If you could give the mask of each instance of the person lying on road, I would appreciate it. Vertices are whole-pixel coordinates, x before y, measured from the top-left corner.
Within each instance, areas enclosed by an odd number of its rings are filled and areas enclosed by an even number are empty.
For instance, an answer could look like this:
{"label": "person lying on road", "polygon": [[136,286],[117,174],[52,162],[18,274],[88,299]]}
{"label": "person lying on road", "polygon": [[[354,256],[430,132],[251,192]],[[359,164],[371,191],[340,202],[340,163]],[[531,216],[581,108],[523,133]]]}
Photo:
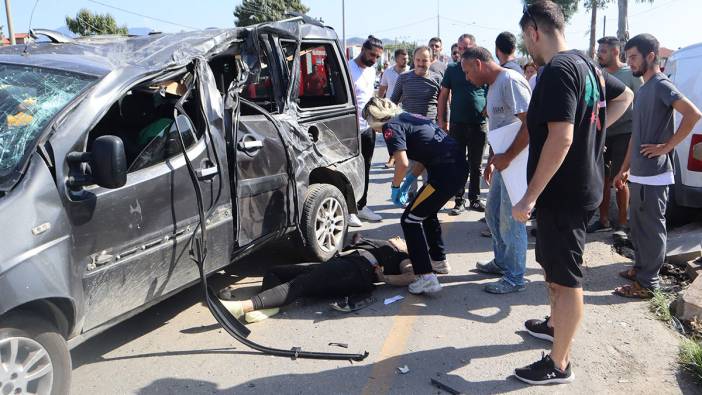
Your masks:
{"label": "person lying on road", "polygon": [[292,265],[283,265],[271,268],[264,276],[261,292],[247,300],[241,301],[226,300],[231,298],[230,293],[226,288],[220,292],[219,296],[226,308],[237,318],[243,317],[246,322],[251,323],[263,320],[278,313],[280,307],[288,305],[301,297],[345,297],[351,295],[362,295],[372,292],[375,283],[382,282],[392,285],[406,286],[416,280],[404,240],[398,237],[394,237],[387,240],[367,239],[356,233],[350,245],[339,255],[325,262],[315,262]]}

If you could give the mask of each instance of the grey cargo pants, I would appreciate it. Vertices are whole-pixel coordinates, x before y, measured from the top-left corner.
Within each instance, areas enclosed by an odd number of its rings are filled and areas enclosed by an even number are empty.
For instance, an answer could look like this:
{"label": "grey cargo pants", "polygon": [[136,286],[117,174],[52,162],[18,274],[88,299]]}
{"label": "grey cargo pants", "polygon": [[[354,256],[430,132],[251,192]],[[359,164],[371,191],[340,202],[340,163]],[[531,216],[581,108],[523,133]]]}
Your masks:
{"label": "grey cargo pants", "polygon": [[636,278],[641,286],[651,289],[659,288],[659,272],[664,262],[666,253],[667,231],[666,227],[665,214],[668,197],[668,186],[660,186],[644,185],[631,182],[630,187],[630,225],[632,242],[635,249],[635,259],[634,268],[636,272]]}

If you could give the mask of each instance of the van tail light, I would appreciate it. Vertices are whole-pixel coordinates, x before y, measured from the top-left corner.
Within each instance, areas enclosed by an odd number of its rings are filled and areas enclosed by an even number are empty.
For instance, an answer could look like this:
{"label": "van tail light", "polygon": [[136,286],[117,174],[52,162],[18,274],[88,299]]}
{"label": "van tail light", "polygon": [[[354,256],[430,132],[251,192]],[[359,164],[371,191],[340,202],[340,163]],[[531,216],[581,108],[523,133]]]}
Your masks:
{"label": "van tail light", "polygon": [[691,171],[702,172],[702,134],[693,134],[691,140],[690,147],[690,151],[688,157],[688,163],[687,168]]}

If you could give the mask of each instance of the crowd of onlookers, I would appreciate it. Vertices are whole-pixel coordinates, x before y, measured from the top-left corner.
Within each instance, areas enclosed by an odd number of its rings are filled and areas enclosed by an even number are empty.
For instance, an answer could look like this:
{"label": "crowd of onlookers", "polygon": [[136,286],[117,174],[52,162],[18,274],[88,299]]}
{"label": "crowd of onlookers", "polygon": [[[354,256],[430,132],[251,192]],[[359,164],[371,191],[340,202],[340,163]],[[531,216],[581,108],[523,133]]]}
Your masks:
{"label": "crowd of onlookers", "polygon": [[[358,100],[359,121],[369,144],[375,141],[375,130],[382,132],[392,156],[387,168],[404,158],[417,159],[425,175],[425,186],[413,196],[407,183],[421,174],[414,166],[392,178],[392,201],[407,208],[401,221],[417,280],[409,286],[412,293],[432,292],[441,289],[435,273],[427,273],[426,265],[415,265],[414,260],[427,261],[412,252],[429,253],[430,262],[446,271],[450,266],[443,253],[443,245],[429,221],[431,214],[419,216],[415,207],[447,191],[436,169],[450,169],[435,164],[436,150],[425,137],[432,132],[421,121],[411,120],[405,113],[431,121],[435,126],[434,139],[442,141],[445,150],[459,149],[465,160],[451,164],[464,167],[467,178],[467,200],[464,183],[455,191],[449,215],[459,215],[466,209],[484,212],[493,242],[493,260],[475,263],[478,271],[501,276],[498,281],[485,286],[487,292],[499,294],[523,291],[527,243],[526,223],[531,217],[537,223],[536,260],[543,266],[550,293],[551,315],[544,320],[531,320],[524,324],[532,335],[554,341],[553,353],[527,368],[517,370],[517,377],[531,383],[572,381],[569,359],[570,344],[581,319],[583,307],[581,267],[586,233],[612,230],[630,237],[636,251],[633,267],[619,274],[631,282],[613,290],[616,295],[633,298],[649,298],[659,286],[658,274],[665,257],[666,232],[665,213],[669,187],[674,181],[670,152],[686,137],[700,117],[700,111],[684,97],[659,69],[659,42],[649,34],[641,34],[624,43],[613,37],[600,38],[596,59],[591,59],[579,51],[570,50],[565,39],[563,10],[556,3],[545,0],[534,2],[524,8],[520,25],[529,56],[521,65],[516,56],[517,38],[507,31],[496,36],[494,51],[476,46],[475,36],[463,33],[451,47],[451,59],[442,55],[442,38],[435,37],[409,54],[404,49],[395,50],[396,63],[385,69],[377,96],[390,101],[372,99],[377,94],[360,82],[376,74],[372,66],[383,52],[382,42],[370,35],[358,57],[349,61]],[[502,173],[523,150],[528,150],[528,164],[523,168],[529,186],[520,201],[511,201]],[[510,147],[496,152],[491,147],[486,167],[482,166],[487,134],[517,122],[519,129]],[[364,198],[350,224],[359,225],[361,220],[376,221],[382,218],[367,207]],[[609,216],[611,188],[615,188],[618,214],[614,221]],[[486,204],[480,198],[480,176],[490,185]],[[424,237],[418,237],[412,223],[425,224]],[[673,125],[673,110],[683,117],[676,131]],[[371,148],[363,150],[368,170],[372,156]],[[442,131],[455,143],[446,145]],[[413,247],[413,243],[427,243],[428,248]],[[407,57],[412,56],[412,68],[407,70]],[[592,221],[593,213],[599,208],[599,219]],[[439,244],[442,256],[432,256]],[[433,153],[430,158],[422,150]]]}
{"label": "crowd of onlookers", "polygon": [[[635,248],[634,266],[619,274],[630,282],[612,291],[628,298],[649,298],[659,286],[658,274],[665,258],[666,241],[665,211],[669,187],[674,181],[670,152],[688,135],[702,114],[659,69],[659,42],[650,34],[639,34],[624,43],[613,37],[600,38],[596,60],[569,48],[564,32],[565,22],[561,6],[549,0],[537,0],[524,7],[519,24],[529,58],[516,59],[517,39],[511,32],[499,33],[491,50],[477,46],[475,36],[463,33],[451,47],[451,57],[444,56],[442,39],[437,37],[409,53],[404,49],[394,50],[394,63],[384,70],[377,93],[374,88],[377,61],[383,56],[383,42],[369,35],[360,54],[348,63],[355,90],[367,187],[349,217],[349,226],[361,226],[363,221],[381,221],[382,217],[367,206],[367,188],[377,133],[382,133],[391,159],[385,166],[394,169],[389,200],[405,209],[400,221],[407,242],[355,241],[348,253],[337,258],[333,265],[304,276],[315,290],[326,275],[326,287],[342,288],[351,293],[365,289],[376,280],[406,286],[415,294],[438,292],[442,288],[437,275],[451,271],[442,239],[437,212],[453,199],[448,215],[460,215],[466,210],[484,212],[493,246],[493,259],[475,264],[476,270],[499,278],[485,286],[485,291],[496,295],[524,291],[527,243],[526,221],[536,222],[536,261],[543,267],[551,311],[547,318],[525,321],[526,330],[535,337],[553,342],[551,353],[514,373],[521,380],[531,384],[564,383],[574,380],[570,359],[570,347],[583,316],[582,265],[586,233],[612,230],[629,236]],[[265,297],[283,300],[304,280],[282,280],[280,273],[271,280],[277,289],[247,303],[246,312],[270,306]],[[511,128],[515,134],[508,147],[490,147],[486,166],[482,166],[488,136]],[[523,175],[527,188],[518,198],[510,197],[508,171]],[[609,216],[611,188],[615,188],[618,214],[614,221]],[[489,186],[486,203],[480,197],[481,177]],[[681,114],[679,126],[674,130],[673,110]],[[526,162],[516,161],[523,152],[529,154]],[[599,208],[599,219],[591,220]],[[424,185],[416,185],[420,176]]]}

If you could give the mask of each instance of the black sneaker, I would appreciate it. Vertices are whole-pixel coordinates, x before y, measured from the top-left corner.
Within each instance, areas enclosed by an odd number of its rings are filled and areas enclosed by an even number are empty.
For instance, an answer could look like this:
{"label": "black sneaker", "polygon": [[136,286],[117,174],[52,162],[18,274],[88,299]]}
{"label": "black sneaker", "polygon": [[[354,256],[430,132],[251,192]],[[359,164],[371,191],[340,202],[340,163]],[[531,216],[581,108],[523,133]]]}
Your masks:
{"label": "black sneaker", "polygon": [[478,199],[471,201],[468,208],[474,211],[481,212],[485,212],[485,205]]}
{"label": "black sneaker", "polygon": [[554,330],[553,328],[548,326],[548,321],[550,317],[546,316],[544,320],[537,319],[533,319],[526,321],[524,325],[528,332],[528,333],[537,338],[553,342]]}
{"label": "black sneaker", "polygon": [[569,363],[563,371],[556,368],[554,363],[549,355],[542,354],[542,359],[523,368],[515,369],[515,376],[520,380],[529,384],[535,385],[558,384],[563,384],[573,382],[575,378],[574,374],[571,369],[571,364]]}
{"label": "black sneaker", "polygon": [[456,201],[454,207],[449,211],[449,215],[453,216],[457,216],[464,212],[465,211],[465,207],[463,201]]}

